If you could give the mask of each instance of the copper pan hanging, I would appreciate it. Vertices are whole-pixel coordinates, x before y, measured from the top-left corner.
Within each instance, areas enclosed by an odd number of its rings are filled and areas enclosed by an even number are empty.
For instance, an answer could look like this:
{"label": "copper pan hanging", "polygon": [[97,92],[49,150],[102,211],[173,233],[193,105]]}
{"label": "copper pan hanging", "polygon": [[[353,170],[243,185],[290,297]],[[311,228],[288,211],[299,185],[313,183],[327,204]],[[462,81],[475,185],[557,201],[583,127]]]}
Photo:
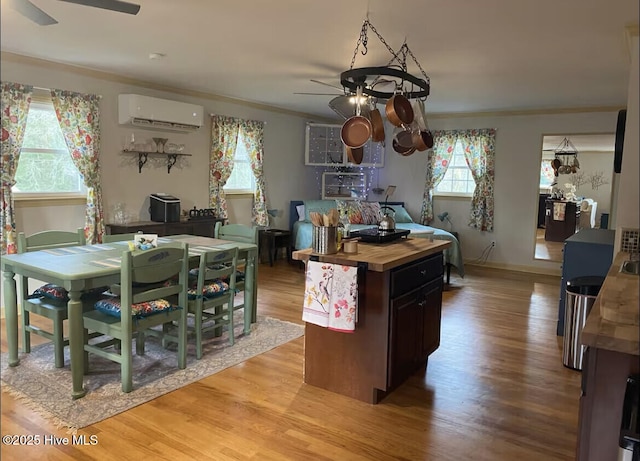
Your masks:
{"label": "copper pan hanging", "polygon": [[364,146],[371,136],[372,132],[372,126],[370,120],[361,115],[361,109],[362,89],[358,86],[356,105],[356,115],[346,120],[341,129],[341,138],[345,146],[355,149]]}
{"label": "copper pan hanging", "polygon": [[414,119],[414,112],[410,102],[405,96],[399,93],[396,93],[388,100],[385,107],[385,111],[387,118],[394,126],[398,127],[402,125],[410,125]]}
{"label": "copper pan hanging", "polygon": [[353,164],[360,165],[358,164],[362,163],[364,152],[364,147],[350,148],[352,147],[347,146],[346,148],[349,161]]}
{"label": "copper pan hanging", "polygon": [[372,142],[383,142],[385,139],[384,122],[380,113],[375,104],[375,100],[372,98],[372,106],[369,115],[372,127]]}

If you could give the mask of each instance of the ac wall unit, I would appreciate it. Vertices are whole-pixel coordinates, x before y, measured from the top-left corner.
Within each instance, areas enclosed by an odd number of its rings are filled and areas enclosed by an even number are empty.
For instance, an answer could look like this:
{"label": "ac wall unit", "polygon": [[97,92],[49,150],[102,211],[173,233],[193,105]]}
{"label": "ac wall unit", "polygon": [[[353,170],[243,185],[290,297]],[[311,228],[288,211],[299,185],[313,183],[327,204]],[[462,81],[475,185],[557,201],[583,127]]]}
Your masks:
{"label": "ac wall unit", "polygon": [[169,131],[191,132],[196,130],[202,126],[204,107],[196,105],[134,94],[119,94],[118,102],[119,123],[145,128]]}

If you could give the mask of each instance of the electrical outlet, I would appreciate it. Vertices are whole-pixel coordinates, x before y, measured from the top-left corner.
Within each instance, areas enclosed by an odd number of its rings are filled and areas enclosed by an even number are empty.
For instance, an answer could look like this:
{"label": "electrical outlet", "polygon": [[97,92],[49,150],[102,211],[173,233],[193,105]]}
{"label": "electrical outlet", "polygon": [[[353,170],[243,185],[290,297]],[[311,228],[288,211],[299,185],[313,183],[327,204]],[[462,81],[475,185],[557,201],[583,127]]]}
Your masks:
{"label": "electrical outlet", "polygon": [[491,246],[493,249],[496,245],[496,241],[494,240],[492,241],[491,242]]}

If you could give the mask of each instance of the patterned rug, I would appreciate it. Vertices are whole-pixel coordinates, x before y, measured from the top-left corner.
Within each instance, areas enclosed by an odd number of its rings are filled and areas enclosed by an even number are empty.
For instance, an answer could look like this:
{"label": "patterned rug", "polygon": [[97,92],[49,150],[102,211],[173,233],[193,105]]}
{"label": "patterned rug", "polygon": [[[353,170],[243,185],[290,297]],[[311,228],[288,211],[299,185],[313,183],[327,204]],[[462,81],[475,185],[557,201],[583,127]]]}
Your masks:
{"label": "patterned rug", "polygon": [[127,393],[121,392],[120,364],[92,355],[90,373],[84,377],[84,385],[87,392],[86,396],[75,401],[71,397],[72,388],[68,352],[65,347],[65,368],[55,369],[53,361],[53,344],[49,343],[34,347],[30,354],[20,354],[20,366],[8,367],[7,353],[1,355],[0,379],[2,383],[2,390],[11,394],[31,409],[49,419],[59,427],[66,427],[72,432],[110,417],[247,360],[303,335],[304,326],[266,317],[258,317],[257,323],[253,324],[251,334],[247,336],[243,335],[241,318],[236,324],[236,340],[234,346],[229,346],[226,331],[220,338],[210,338],[203,347],[203,358],[196,361],[193,341],[190,337],[186,369],[178,370],[175,349],[163,349],[154,338],[148,338],[145,344],[145,355],[133,357],[133,392]]}

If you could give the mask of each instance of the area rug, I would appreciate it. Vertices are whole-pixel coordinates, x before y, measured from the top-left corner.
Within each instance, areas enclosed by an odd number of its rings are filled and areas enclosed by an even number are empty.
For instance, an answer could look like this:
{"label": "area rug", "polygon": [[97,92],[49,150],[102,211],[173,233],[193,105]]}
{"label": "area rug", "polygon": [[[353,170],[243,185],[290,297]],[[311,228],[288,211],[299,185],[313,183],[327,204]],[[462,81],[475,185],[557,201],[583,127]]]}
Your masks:
{"label": "area rug", "polygon": [[90,373],[84,377],[84,385],[87,392],[86,396],[75,401],[71,397],[72,388],[68,352],[65,347],[65,368],[55,369],[53,358],[53,344],[49,343],[34,347],[29,354],[20,354],[20,366],[8,367],[7,353],[1,355],[0,378],[3,390],[15,396],[21,403],[50,420],[58,427],[63,427],[72,432],[110,417],[247,360],[303,335],[304,326],[267,317],[259,317],[248,336],[243,335],[241,318],[237,323],[236,343],[230,347],[226,332],[218,338],[210,338],[203,347],[203,358],[196,361],[193,340],[189,340],[187,367],[182,370],[178,369],[175,349],[163,349],[155,338],[148,338],[145,345],[145,356],[136,356],[134,343],[133,374],[133,392],[127,393],[121,392],[120,364],[91,355]]}

